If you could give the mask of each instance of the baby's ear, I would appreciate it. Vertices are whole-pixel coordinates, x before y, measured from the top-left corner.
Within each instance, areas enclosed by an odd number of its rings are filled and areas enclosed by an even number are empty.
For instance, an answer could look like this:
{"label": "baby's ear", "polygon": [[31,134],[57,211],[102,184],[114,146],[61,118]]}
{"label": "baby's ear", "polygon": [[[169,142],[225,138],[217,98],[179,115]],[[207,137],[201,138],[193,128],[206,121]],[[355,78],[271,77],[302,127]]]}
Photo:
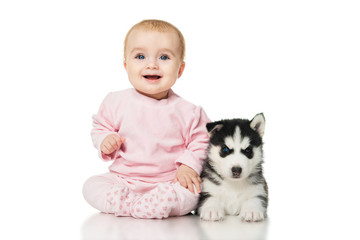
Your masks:
{"label": "baby's ear", "polygon": [[178,72],[178,77],[176,78],[180,78],[182,76],[185,66],[185,62],[181,62],[183,63],[181,64]]}
{"label": "baby's ear", "polygon": [[127,70],[127,65],[125,59],[124,62],[123,62],[125,70]]}
{"label": "baby's ear", "polygon": [[216,122],[211,122],[206,124],[206,129],[207,127],[208,135],[211,137],[212,136],[223,127],[223,123],[222,121],[218,121]]}
{"label": "baby's ear", "polygon": [[265,125],[265,119],[263,113],[258,113],[260,114],[255,115],[255,117],[251,120],[250,125],[251,128],[257,132],[258,132],[261,137],[263,137],[264,133]]}

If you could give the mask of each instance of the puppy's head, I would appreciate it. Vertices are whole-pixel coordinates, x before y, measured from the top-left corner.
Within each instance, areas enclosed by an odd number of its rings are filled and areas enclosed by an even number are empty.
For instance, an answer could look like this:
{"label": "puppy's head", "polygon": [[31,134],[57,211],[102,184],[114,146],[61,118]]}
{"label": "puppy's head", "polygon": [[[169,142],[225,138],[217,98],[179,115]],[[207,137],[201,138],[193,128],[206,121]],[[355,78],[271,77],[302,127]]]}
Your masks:
{"label": "puppy's head", "polygon": [[218,173],[227,179],[236,180],[241,180],[247,178],[256,168],[262,161],[262,138],[264,134],[265,121],[264,114],[258,114],[250,121],[246,119],[239,119],[223,120],[209,123],[206,125],[210,138],[210,143],[208,151],[208,155],[210,163]]}

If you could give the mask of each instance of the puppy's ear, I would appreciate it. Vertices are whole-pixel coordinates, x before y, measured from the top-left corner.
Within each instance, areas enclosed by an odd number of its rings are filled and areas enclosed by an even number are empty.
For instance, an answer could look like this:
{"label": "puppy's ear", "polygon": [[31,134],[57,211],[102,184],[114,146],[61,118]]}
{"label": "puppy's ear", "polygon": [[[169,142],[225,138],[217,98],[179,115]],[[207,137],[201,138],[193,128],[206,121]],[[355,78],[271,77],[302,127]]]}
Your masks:
{"label": "puppy's ear", "polygon": [[208,134],[210,137],[215,133],[220,130],[223,126],[222,121],[218,121],[216,122],[211,122],[206,124],[206,129],[207,127]]}
{"label": "puppy's ear", "polygon": [[252,120],[251,119],[250,126],[251,128],[257,132],[258,132],[261,137],[263,137],[264,133],[265,125],[265,118],[263,114],[264,113],[260,113],[256,115],[255,116]]}

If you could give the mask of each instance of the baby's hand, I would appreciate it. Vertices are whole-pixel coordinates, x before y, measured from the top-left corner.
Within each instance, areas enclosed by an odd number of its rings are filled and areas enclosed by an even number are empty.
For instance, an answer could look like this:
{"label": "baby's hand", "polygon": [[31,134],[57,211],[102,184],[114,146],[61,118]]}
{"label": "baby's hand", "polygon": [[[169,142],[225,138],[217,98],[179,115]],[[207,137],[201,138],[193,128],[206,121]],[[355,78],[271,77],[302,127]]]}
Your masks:
{"label": "baby's hand", "polygon": [[197,173],[191,168],[183,164],[177,169],[175,180],[174,178],[174,181],[175,183],[179,181],[181,185],[182,186],[189,189],[193,194],[194,192],[193,184],[194,184],[198,193],[202,192],[201,191],[201,186],[200,188],[201,180],[201,179]]}
{"label": "baby's hand", "polygon": [[120,137],[116,134],[111,134],[106,137],[101,144],[100,148],[103,153],[106,154],[110,154],[119,149],[122,143],[125,142],[125,138],[122,138]]}

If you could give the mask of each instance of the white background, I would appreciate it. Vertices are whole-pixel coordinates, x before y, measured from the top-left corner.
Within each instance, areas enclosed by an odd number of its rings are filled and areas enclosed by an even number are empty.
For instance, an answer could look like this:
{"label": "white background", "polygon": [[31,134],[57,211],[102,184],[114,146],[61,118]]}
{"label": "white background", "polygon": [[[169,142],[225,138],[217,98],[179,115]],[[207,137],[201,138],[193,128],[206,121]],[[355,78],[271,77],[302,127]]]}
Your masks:
{"label": "white background", "polygon": [[171,22],[184,33],[187,48],[185,72],[175,85],[174,91],[184,98],[203,107],[212,120],[240,117],[251,118],[258,112],[264,112],[266,118],[265,143],[265,174],[269,184],[270,194],[268,239],[323,239],[328,238],[359,239],[359,160],[359,87],[357,83],[360,79],[360,9],[358,1],[225,1],[74,1],[13,1],[0,1],[0,149],[0,194],[1,239],[81,239],[83,224],[90,215],[96,213],[82,198],[81,186],[89,176],[106,172],[108,165],[99,159],[90,139],[91,118],[108,92],[130,87],[123,65],[123,40],[130,27],[143,19],[154,18]]}

